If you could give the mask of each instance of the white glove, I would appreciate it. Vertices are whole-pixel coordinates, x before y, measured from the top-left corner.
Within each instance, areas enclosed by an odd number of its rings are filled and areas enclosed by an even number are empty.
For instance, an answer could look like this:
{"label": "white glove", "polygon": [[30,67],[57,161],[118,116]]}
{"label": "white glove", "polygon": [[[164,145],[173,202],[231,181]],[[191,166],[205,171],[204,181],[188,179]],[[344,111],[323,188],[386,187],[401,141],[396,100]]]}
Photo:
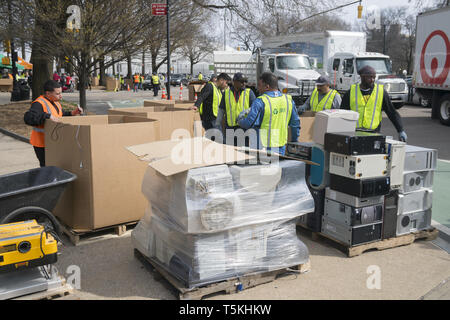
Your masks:
{"label": "white glove", "polygon": [[401,131],[400,133],[399,131],[399,140],[403,142],[407,142],[407,135],[405,131]]}
{"label": "white glove", "polygon": [[238,115],[237,120],[238,123],[246,118],[250,111],[250,108],[244,110]]}

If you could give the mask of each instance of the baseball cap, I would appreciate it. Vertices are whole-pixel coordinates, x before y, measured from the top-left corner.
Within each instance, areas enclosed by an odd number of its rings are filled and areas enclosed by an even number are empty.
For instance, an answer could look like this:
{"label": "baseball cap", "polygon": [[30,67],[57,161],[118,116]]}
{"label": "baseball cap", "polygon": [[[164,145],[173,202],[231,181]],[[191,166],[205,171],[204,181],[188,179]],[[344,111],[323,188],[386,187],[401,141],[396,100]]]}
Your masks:
{"label": "baseball cap", "polygon": [[234,74],[233,81],[247,82],[247,78],[243,75],[244,74],[239,72]]}
{"label": "baseball cap", "polygon": [[316,85],[324,85],[329,84],[329,81],[327,77],[325,76],[320,76],[316,81]]}

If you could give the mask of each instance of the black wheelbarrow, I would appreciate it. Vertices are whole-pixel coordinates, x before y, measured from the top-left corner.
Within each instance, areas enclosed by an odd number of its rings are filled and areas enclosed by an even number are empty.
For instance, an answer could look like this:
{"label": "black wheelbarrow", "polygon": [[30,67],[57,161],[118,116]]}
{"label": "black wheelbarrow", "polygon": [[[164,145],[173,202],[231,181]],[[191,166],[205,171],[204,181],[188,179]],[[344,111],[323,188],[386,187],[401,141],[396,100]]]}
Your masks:
{"label": "black wheelbarrow", "polygon": [[40,224],[52,228],[59,236],[61,233],[61,228],[58,222],[52,213],[67,184],[76,179],[76,175],[57,167],[48,166],[0,176],[0,224],[31,220],[34,219]]}

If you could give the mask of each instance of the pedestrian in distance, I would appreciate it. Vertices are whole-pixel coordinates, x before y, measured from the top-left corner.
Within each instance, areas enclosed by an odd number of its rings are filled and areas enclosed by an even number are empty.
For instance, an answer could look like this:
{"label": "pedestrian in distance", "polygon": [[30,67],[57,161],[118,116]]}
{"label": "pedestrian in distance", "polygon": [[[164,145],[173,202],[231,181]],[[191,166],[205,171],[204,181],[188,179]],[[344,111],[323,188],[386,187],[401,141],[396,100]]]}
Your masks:
{"label": "pedestrian in distance", "polygon": [[51,120],[56,122],[60,121],[59,117],[66,116],[74,116],[82,114],[83,110],[79,107],[72,111],[63,112],[62,106],[59,102],[62,98],[62,88],[59,82],[52,80],[47,80],[43,86],[44,94],[40,96],[32,102],[30,109],[24,114],[24,122],[28,125],[33,126],[33,127],[30,139],[30,143],[33,147],[41,167],[45,167],[45,142],[44,129],[45,121]]}

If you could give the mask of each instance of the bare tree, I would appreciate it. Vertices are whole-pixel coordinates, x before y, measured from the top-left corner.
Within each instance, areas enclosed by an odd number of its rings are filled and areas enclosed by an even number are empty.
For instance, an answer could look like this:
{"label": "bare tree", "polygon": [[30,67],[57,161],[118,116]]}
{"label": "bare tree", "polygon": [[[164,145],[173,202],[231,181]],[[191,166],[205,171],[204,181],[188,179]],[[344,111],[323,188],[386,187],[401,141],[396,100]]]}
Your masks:
{"label": "bare tree", "polygon": [[190,64],[190,74],[193,75],[193,66],[201,61],[209,55],[213,53],[216,48],[214,39],[205,35],[200,34],[196,34],[192,37],[187,39],[181,48],[181,54],[189,60]]}

